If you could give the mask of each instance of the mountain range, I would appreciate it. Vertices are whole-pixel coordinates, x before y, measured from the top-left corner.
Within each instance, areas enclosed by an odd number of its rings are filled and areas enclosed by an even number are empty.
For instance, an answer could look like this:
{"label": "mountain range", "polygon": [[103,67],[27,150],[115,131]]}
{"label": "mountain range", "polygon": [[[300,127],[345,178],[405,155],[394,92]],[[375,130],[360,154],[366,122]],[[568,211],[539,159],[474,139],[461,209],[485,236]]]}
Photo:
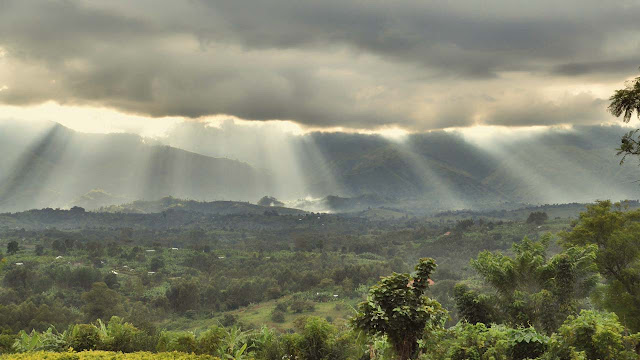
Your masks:
{"label": "mountain range", "polygon": [[[34,124],[4,120],[0,125],[0,211],[18,211],[32,208],[81,206],[90,209],[131,202],[138,199],[155,200],[167,196],[203,201],[230,200],[255,202],[264,195],[274,195],[291,207],[328,211],[352,211],[369,207],[390,206],[418,212],[516,207],[525,204],[585,202],[606,198],[616,200],[638,198],[638,167],[633,159],[621,166],[615,149],[627,129],[615,126],[595,126],[545,130],[522,136],[496,136],[484,142],[467,138],[461,132],[443,131],[415,134],[394,140],[377,135],[315,132],[291,137],[288,150],[296,155],[290,159],[282,159],[277,168],[216,156],[187,143],[181,148],[170,146],[162,139],[150,139],[130,134],[89,134],[77,132],[58,124]],[[280,169],[296,168],[295,177]],[[234,153],[231,146],[225,153]]]}

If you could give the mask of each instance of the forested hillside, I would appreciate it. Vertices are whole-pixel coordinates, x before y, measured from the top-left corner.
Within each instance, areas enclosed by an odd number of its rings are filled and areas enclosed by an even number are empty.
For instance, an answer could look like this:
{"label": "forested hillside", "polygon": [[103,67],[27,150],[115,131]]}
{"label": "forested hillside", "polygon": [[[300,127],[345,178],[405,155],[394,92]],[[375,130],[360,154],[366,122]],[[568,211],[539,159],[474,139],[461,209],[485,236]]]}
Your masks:
{"label": "forested hillside", "polygon": [[[576,127],[570,130],[556,129],[511,139],[506,138],[487,146],[472,142],[456,132],[436,132],[411,135],[402,141],[394,141],[375,135],[331,133],[314,133],[298,136],[290,146],[296,156],[279,165],[296,168],[295,174],[283,174],[265,164],[250,164],[218,157],[212,157],[161,145],[162,139],[153,140],[125,134],[98,135],[78,133],[58,125],[42,124],[37,129],[9,122],[4,120],[0,125],[0,150],[4,155],[0,162],[0,211],[13,211],[47,207],[69,208],[76,205],[89,209],[122,204],[141,199],[150,200],[171,196],[201,201],[224,200],[256,201],[264,195],[274,195],[291,206],[316,211],[358,211],[373,207],[387,206],[421,214],[457,209],[485,210],[520,207],[524,204],[587,202],[599,199],[637,199],[636,164],[632,162],[620,167],[614,150],[625,130],[619,127]],[[181,143],[189,150],[216,156],[202,146]]]}
{"label": "forested hillside", "polygon": [[[6,121],[0,123],[0,151],[3,155],[0,165],[0,211],[10,211],[48,207],[69,207],[75,204],[96,207],[140,199],[157,199],[163,196],[172,195],[203,200],[223,199],[246,200],[259,198],[268,189],[269,177],[247,164],[227,159],[213,158],[158,144],[149,143],[138,136],[123,134],[100,135],[78,133],[57,124],[42,125],[36,129]],[[102,195],[98,201],[92,201],[92,195]],[[103,194],[96,194],[95,189],[101,189]]]}
{"label": "forested hillside", "polygon": [[[608,272],[605,261],[622,256],[617,248],[603,250],[584,242],[595,221],[616,222],[621,230],[597,235],[621,241],[620,246],[629,246],[621,264],[629,272],[637,259],[625,239],[634,233],[638,211],[636,202],[611,208],[611,204],[550,206],[507,211],[441,213],[432,217],[408,216],[377,218],[368,214],[280,213],[290,209],[237,204],[197,203],[169,198],[154,202],[135,202],[138,213],[48,209],[0,215],[0,244],[4,250],[0,264],[0,352],[26,352],[26,356],[58,356],[34,351],[98,350],[111,351],[174,351],[236,358],[280,359],[288,356],[351,359],[366,355],[381,360],[403,350],[383,338],[385,327],[368,329],[367,305],[358,305],[369,292],[389,286],[412,290],[422,281],[432,314],[422,319],[433,329],[419,335],[420,352],[429,359],[465,359],[476,351],[520,360],[532,354],[554,357],[608,345],[612,357],[586,357],[611,359],[632,358],[638,339],[623,328],[637,329],[633,296],[621,303],[609,291],[627,291],[602,280],[616,275]],[[437,264],[423,281],[403,273],[427,256]],[[570,334],[585,327],[603,327],[606,339],[595,337],[576,341]],[[96,352],[75,354],[80,359],[113,354]],[[615,311],[620,315],[582,310],[594,308]],[[481,348],[476,347],[478,337],[488,342]],[[354,330],[372,330],[369,337]],[[381,276],[392,276],[375,286]]]}

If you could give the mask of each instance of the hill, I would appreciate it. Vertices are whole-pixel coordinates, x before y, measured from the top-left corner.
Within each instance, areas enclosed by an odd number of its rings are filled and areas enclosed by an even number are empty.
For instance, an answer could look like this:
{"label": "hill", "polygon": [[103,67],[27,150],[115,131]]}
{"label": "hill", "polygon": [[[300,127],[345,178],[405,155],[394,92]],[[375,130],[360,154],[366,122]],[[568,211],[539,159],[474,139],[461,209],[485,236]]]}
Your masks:
{"label": "hill", "polygon": [[385,204],[414,210],[483,209],[517,208],[530,204],[589,202],[599,199],[637,199],[640,192],[636,181],[640,176],[637,166],[632,161],[621,166],[615,150],[625,129],[618,127],[593,126],[589,127],[577,127],[571,130],[555,129],[519,138],[496,138],[489,144],[476,143],[455,132],[436,132],[410,135],[404,142],[390,141],[379,136],[350,134],[312,134],[314,141],[344,192],[343,197],[356,198],[365,195],[373,195],[378,198],[392,199]]}
{"label": "hill", "polygon": [[[208,145],[206,141],[179,144],[190,151],[166,145],[170,138],[152,140],[129,134],[90,134],[78,133],[59,125],[1,121],[0,126],[0,152],[5,155],[0,161],[0,211],[17,211],[34,208],[79,206],[91,210],[141,199],[147,201],[169,196],[208,202],[216,200],[255,201],[265,195],[276,196],[289,206],[314,211],[347,212],[385,207],[418,214],[431,214],[443,211],[467,209],[473,210],[514,209],[531,205],[580,202],[591,202],[597,199],[637,199],[640,173],[633,161],[620,165],[615,150],[625,129],[614,126],[578,127],[500,136],[482,140],[454,131],[440,131],[412,134],[401,140],[392,140],[376,135],[337,133],[311,133],[289,137],[284,147],[291,156],[276,157],[276,161],[251,164],[218,156],[213,149],[221,148],[220,144]],[[240,151],[255,153],[257,157],[275,157],[268,150],[243,144],[236,146],[222,146],[228,156],[241,158]],[[125,211],[143,211],[149,204],[127,205]]]}
{"label": "hill", "polygon": [[171,197],[165,197],[155,201],[144,201],[140,200],[125,204],[107,206],[99,209],[100,212],[137,213],[143,214],[158,213],[170,210],[186,211],[207,214],[230,215],[243,214],[262,215],[266,212],[276,214],[284,215],[303,214],[307,212],[297,209],[288,208],[280,206],[263,206],[252,204],[247,202],[225,201],[202,202],[191,200],[184,200]]}
{"label": "hill", "polygon": [[[122,202],[127,199],[155,199],[169,195],[203,200],[222,199],[249,200],[263,195],[268,187],[268,176],[264,171],[255,169],[246,163],[223,158],[214,158],[151,142],[138,136],[127,134],[88,134],[78,133],[57,124],[36,129],[29,126],[12,123],[0,122],[0,153],[6,154],[0,162],[0,211],[15,211],[33,208],[54,207],[70,207],[74,205],[102,206]],[[102,189],[103,194],[97,194],[93,189]]]}

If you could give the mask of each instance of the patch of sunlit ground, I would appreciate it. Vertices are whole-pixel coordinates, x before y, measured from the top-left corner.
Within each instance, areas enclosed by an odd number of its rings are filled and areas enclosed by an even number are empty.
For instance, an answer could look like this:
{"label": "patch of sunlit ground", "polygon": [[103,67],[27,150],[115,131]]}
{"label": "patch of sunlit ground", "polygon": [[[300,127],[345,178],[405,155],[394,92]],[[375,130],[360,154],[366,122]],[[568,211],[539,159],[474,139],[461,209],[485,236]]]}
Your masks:
{"label": "patch of sunlit ground", "polygon": [[295,320],[304,317],[312,316],[330,320],[333,324],[338,326],[345,325],[349,317],[353,315],[355,307],[360,300],[356,299],[348,299],[332,300],[325,302],[315,302],[315,306],[314,311],[307,311],[300,313],[294,313],[288,310],[285,314],[285,320],[282,324],[271,321],[271,313],[275,308],[278,303],[290,300],[292,296],[287,296],[274,300],[249,305],[236,310],[219,313],[215,318],[189,320],[186,324],[184,319],[180,319],[175,322],[170,321],[160,325],[169,330],[179,330],[202,331],[212,326],[219,326],[225,313],[237,316],[237,321],[244,324],[260,326],[262,325],[282,331],[293,328]]}

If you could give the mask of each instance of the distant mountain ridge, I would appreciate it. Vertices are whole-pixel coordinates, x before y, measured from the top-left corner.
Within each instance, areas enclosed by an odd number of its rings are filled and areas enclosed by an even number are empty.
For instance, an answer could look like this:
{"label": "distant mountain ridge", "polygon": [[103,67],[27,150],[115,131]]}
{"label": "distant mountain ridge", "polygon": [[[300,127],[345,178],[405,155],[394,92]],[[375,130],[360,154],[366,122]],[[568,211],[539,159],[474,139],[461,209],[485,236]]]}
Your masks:
{"label": "distant mountain ridge", "polygon": [[27,127],[19,127],[0,123],[0,153],[9,155],[0,160],[0,211],[11,211],[47,207],[70,207],[75,200],[97,188],[115,196],[131,199],[156,199],[169,195],[195,199],[210,200],[217,199],[252,200],[263,194],[268,187],[269,177],[264,171],[255,169],[248,164],[233,160],[210,157],[163,145],[148,142],[138,136],[127,134],[88,134],[78,133],[57,124],[45,130],[33,131]]}
{"label": "distant mountain ridge", "polygon": [[570,130],[558,129],[537,133],[518,139],[502,138],[489,146],[482,147],[467,140],[458,133],[438,132],[411,135],[403,142],[386,141],[380,137],[346,134],[314,134],[316,146],[322,151],[337,180],[346,190],[345,197],[356,197],[366,194],[374,194],[379,197],[402,199],[402,203],[412,208],[429,207],[433,210],[516,207],[525,204],[589,202],[599,199],[636,199],[640,197],[640,188],[637,182],[640,177],[637,161],[633,159],[621,166],[615,150],[625,129],[614,126],[584,126]]}
{"label": "distant mountain ridge", "polygon": [[261,215],[265,214],[292,215],[302,214],[306,213],[305,211],[281,206],[263,206],[252,204],[247,202],[227,201],[217,201],[205,202],[190,200],[179,199],[171,197],[165,197],[161,199],[153,201],[142,201],[140,200],[125,204],[108,206],[98,209],[99,212],[148,214],[153,213],[159,213],[171,210],[178,211],[189,211],[207,214],[230,215],[246,214]]}
{"label": "distant mountain ridge", "polygon": [[[200,201],[230,200],[255,202],[265,195],[274,196],[291,206],[316,211],[348,212],[384,206],[416,212],[435,212],[460,209],[472,210],[514,208],[529,204],[589,202],[599,199],[638,199],[640,192],[636,180],[640,179],[640,172],[633,158],[621,167],[615,150],[625,129],[614,126],[588,126],[536,132],[515,138],[497,137],[487,144],[475,143],[456,132],[435,132],[410,135],[400,142],[373,135],[338,133],[312,133],[292,138],[290,148],[295,154],[295,163],[280,162],[282,166],[296,166],[307,198],[296,200],[301,195],[288,193],[290,179],[275,176],[275,169],[265,169],[235,160],[198,154],[195,144],[188,151],[130,134],[86,134],[73,131],[60,125],[38,127],[14,121],[0,122],[0,196],[0,211],[17,211],[34,208],[82,206],[90,210],[140,200],[152,201],[169,196]],[[231,155],[234,148],[224,148]]]}

